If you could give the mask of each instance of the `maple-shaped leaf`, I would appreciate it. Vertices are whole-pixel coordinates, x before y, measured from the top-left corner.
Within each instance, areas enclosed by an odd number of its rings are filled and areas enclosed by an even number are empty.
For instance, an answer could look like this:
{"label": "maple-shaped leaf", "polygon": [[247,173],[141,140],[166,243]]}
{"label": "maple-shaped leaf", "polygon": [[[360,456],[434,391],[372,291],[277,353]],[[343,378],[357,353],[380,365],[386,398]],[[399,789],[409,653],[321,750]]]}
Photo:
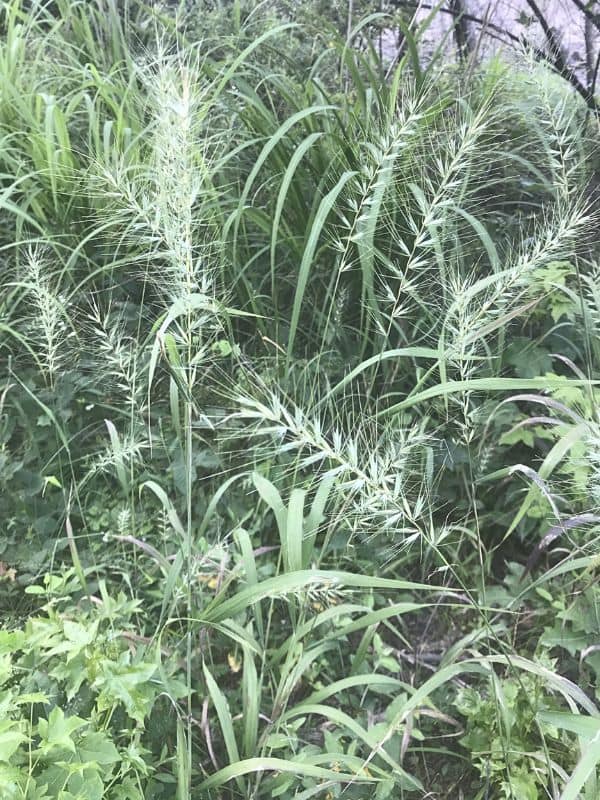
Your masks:
{"label": "maple-shaped leaf", "polygon": [[17,750],[20,744],[28,738],[19,730],[17,723],[11,720],[5,720],[0,722],[0,763],[7,763]]}
{"label": "maple-shaped leaf", "polygon": [[106,660],[101,663],[101,672],[96,681],[96,685],[103,687],[97,701],[98,710],[106,710],[120,701],[124,706],[130,716],[142,724],[150,710],[156,695],[156,687],[151,684],[151,679],[156,671],[156,665],[147,663],[130,664],[122,658],[118,663]]}
{"label": "maple-shaped leaf", "polygon": [[515,373],[518,377],[529,378],[539,377],[550,371],[552,364],[552,360],[547,350],[534,344],[529,340],[524,337],[516,337],[513,341],[507,348],[504,357],[507,363],[513,366]]}
{"label": "maple-shaped leaf", "polygon": [[77,748],[78,756],[82,763],[93,763],[101,765],[116,764],[120,759],[119,752],[113,743],[105,733],[92,731],[83,736],[78,743]]}
{"label": "maple-shaped leaf", "polygon": [[72,738],[72,733],[82,727],[88,724],[88,721],[76,716],[65,717],[64,712],[57,705],[50,713],[47,720],[41,719],[38,724],[38,732],[41,738],[41,750],[46,752],[54,748],[65,749],[71,752],[75,753],[75,744]]}

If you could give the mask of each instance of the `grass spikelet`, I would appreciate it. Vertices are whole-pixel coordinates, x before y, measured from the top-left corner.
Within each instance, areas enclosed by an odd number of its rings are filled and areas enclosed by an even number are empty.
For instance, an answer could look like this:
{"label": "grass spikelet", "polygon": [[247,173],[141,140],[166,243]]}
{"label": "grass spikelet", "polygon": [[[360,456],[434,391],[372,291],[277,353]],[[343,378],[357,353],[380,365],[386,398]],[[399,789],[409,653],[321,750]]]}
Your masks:
{"label": "grass spikelet", "polygon": [[57,292],[48,256],[44,254],[40,247],[30,247],[25,254],[22,279],[19,283],[20,287],[24,292],[31,309],[26,315],[26,327],[39,354],[40,361],[43,365],[46,379],[50,388],[54,388],[66,357],[66,339],[68,335],[67,316],[65,306],[65,298]]}

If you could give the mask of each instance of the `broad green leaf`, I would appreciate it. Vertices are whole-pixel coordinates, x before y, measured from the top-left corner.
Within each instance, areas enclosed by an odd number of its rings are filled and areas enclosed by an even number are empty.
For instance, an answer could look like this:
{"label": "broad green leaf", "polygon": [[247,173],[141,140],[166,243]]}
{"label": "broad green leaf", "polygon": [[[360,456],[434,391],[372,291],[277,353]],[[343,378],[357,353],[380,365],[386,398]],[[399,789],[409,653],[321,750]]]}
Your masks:
{"label": "broad green leaf", "polygon": [[38,724],[38,729],[41,740],[41,750],[47,754],[53,748],[70,750],[70,752],[75,753],[75,744],[73,740],[72,735],[75,731],[89,724],[89,721],[76,716],[66,717],[64,713],[60,707],[55,706],[50,713],[47,720],[41,718]]}
{"label": "broad green leaf", "polygon": [[114,744],[106,733],[98,731],[91,731],[82,736],[77,744],[77,754],[81,762],[86,763],[92,762],[99,765],[106,765],[115,764],[120,761],[120,756],[118,751]]}
{"label": "broad green leaf", "polygon": [[152,706],[155,697],[156,689],[150,682],[157,669],[156,665],[146,663],[128,664],[122,658],[120,664],[104,659],[100,664],[100,674],[96,680],[102,691],[97,700],[98,708],[104,710],[112,708],[120,702],[123,704],[128,714],[142,725]]}
{"label": "broad green leaf", "polygon": [[9,720],[4,721],[0,721],[0,762],[8,763],[19,747],[21,743],[25,742],[27,738],[19,729],[15,723]]}

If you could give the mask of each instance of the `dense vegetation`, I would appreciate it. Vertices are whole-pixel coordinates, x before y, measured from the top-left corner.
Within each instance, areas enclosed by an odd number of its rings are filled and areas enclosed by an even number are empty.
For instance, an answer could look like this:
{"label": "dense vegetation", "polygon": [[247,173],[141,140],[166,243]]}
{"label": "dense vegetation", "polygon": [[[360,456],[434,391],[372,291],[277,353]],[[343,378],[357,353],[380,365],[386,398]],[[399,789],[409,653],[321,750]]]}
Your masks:
{"label": "dense vegetation", "polygon": [[279,4],[165,4],[8,0],[0,11],[0,491],[0,799],[70,800],[460,798],[467,800],[596,800],[600,795],[600,589],[597,582],[600,490],[600,273],[597,202],[597,118],[565,79],[523,53],[478,64],[419,54],[419,30],[407,31],[401,60],[390,65],[368,41],[383,17],[367,16],[348,37],[343,16],[318,17],[314,6],[292,16]]}

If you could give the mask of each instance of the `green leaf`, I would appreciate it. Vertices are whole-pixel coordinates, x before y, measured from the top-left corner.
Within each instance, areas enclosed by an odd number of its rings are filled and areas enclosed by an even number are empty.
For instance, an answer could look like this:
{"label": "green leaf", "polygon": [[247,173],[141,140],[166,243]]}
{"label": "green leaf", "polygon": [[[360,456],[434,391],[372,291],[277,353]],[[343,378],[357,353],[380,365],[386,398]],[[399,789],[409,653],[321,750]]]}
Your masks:
{"label": "green leaf", "polygon": [[0,655],[13,655],[25,645],[25,634],[21,631],[14,631],[0,630]]}
{"label": "green leaf", "polygon": [[229,599],[223,599],[220,595],[206,607],[202,614],[202,620],[208,624],[215,623],[235,616],[248,607],[259,600],[279,595],[284,596],[318,588],[322,589],[363,588],[367,589],[419,591],[431,592],[436,591],[437,587],[400,580],[387,579],[374,576],[335,571],[319,570],[303,570],[274,577],[242,590]]}
{"label": "green leaf", "polygon": [[258,737],[259,717],[261,701],[261,686],[259,681],[253,653],[249,647],[245,646],[243,650],[244,655],[243,662],[242,691],[243,699],[242,706],[244,710],[244,726],[243,749],[245,757],[251,757],[256,751],[256,746]]}
{"label": "green leaf", "polygon": [[419,781],[404,770],[384,749],[379,747],[373,731],[368,731],[349,715],[335,707],[318,704],[301,703],[282,715],[282,720],[288,720],[300,715],[315,715],[324,717],[329,723],[335,726],[342,732],[349,732],[356,740],[361,741],[372,751],[377,750],[377,755],[393,769],[394,773],[403,778],[415,789],[422,789]]}
{"label": "green leaf", "polygon": [[123,455],[123,450],[119,436],[116,428],[112,421],[105,419],[104,421],[109,433],[115,466],[117,473],[118,479],[125,497],[129,495],[129,483]]}
{"label": "green leaf", "polygon": [[108,660],[103,660],[100,665],[100,674],[95,683],[103,689],[97,701],[99,710],[106,710],[114,707],[118,702],[122,703],[130,716],[142,725],[151,708],[155,697],[156,689],[150,682],[157,669],[155,664],[142,663],[131,665],[122,660],[119,664]]}
{"label": "green leaf", "polygon": [[278,194],[275,211],[272,223],[272,228],[270,252],[271,272],[271,279],[272,287],[275,287],[275,263],[278,233],[282,214],[285,206],[285,202],[289,188],[295,173],[301,161],[305,154],[313,145],[316,141],[325,134],[322,132],[315,132],[306,137],[295,150],[284,174]]}
{"label": "green leaf", "polygon": [[489,259],[491,268],[494,272],[498,271],[500,266],[500,259],[495,245],[490,235],[484,225],[477,218],[455,203],[452,203],[453,210],[464,218],[471,226],[476,233],[485,249]]}
{"label": "green leaf", "polygon": [[285,531],[286,545],[285,550],[287,557],[286,569],[290,572],[301,570],[303,566],[303,544],[304,522],[303,511],[306,492],[300,489],[293,489],[291,493],[286,516],[286,526]]}
{"label": "green leaf", "polygon": [[140,495],[144,488],[150,489],[155,495],[161,503],[169,521],[173,528],[181,537],[184,541],[186,538],[186,532],[182,523],[172,503],[164,490],[155,481],[149,480],[142,483],[139,488]]}
{"label": "green leaf", "polygon": [[41,692],[32,692],[30,693],[20,693],[14,700],[15,705],[20,706],[18,705],[40,704],[50,704],[50,700],[47,695]]}
{"label": "green leaf", "polygon": [[0,721],[0,762],[8,763],[19,747],[21,743],[28,739],[19,729],[16,722],[9,720]]}
{"label": "green leaf", "polygon": [[41,719],[38,724],[38,732],[42,741],[41,744],[41,750],[47,754],[55,748],[61,749],[65,749],[73,753],[76,751],[75,745],[72,735],[75,731],[89,724],[89,721],[76,716],[69,717],[65,717],[63,710],[57,706],[52,709],[47,720]]}
{"label": "green leaf", "polygon": [[311,268],[313,264],[318,242],[327,218],[333,207],[339,195],[347,183],[356,173],[352,171],[345,171],[334,187],[322,200],[312,223],[300,265],[296,285],[287,346],[287,363],[289,367],[292,356],[305,292]]}
{"label": "green leaf", "polygon": [[177,800],[188,800],[190,791],[191,781],[191,768],[186,730],[182,721],[178,718],[177,723],[177,740],[176,755],[177,777]]}
{"label": "green leaf", "polygon": [[416,346],[387,350],[365,360],[352,370],[340,381],[326,393],[318,405],[321,405],[340,391],[355,378],[373,365],[377,367],[383,362],[390,359],[410,358],[419,359],[424,358],[436,361],[440,355],[438,350],[431,348]]}
{"label": "green leaf", "polygon": [[332,109],[332,106],[310,106],[297,112],[287,119],[269,138],[255,162],[243,188],[238,205],[237,211],[232,218],[234,223],[234,261],[236,256],[238,234],[241,221],[251,189],[263,165],[272,151],[276,148],[278,144],[296,124],[313,115]]}
{"label": "green leaf", "polygon": [[238,762],[220,770],[208,778],[198,787],[200,791],[206,791],[215,787],[220,786],[237,777],[257,772],[271,771],[288,773],[325,780],[334,780],[336,784],[341,782],[374,783],[378,780],[361,773],[354,774],[338,772],[330,769],[325,769],[301,762],[275,758],[252,758]]}
{"label": "green leaf", "polygon": [[[218,686],[207,666],[203,663],[203,670],[208,690],[210,696],[216,711],[230,764],[238,763],[240,758],[233,726],[233,721],[229,706],[225,697]],[[238,775],[236,778],[240,791],[244,791],[244,783]]]}
{"label": "green leaf", "polygon": [[287,511],[281,496],[275,486],[266,478],[256,471],[252,475],[253,482],[261,498],[272,510],[275,516],[281,543],[282,553],[284,564],[288,564],[287,545]]}
{"label": "green leaf", "polygon": [[377,417],[383,417],[414,406],[437,397],[441,397],[461,392],[476,391],[484,393],[489,392],[507,392],[538,389],[564,388],[597,385],[600,381],[588,381],[576,379],[568,379],[558,376],[546,376],[542,378],[527,379],[513,378],[475,378],[458,381],[449,381],[429,388],[411,396],[379,412]]}
{"label": "green leaf", "polygon": [[[106,797],[104,783],[97,769],[86,764],[80,765],[69,765],[71,770],[67,785],[75,800],[102,800]],[[58,797],[62,799],[60,793]]]}
{"label": "green leaf", "polygon": [[77,745],[77,753],[81,762],[86,763],[92,762],[99,765],[108,765],[118,763],[120,759],[119,753],[113,742],[109,738],[106,733],[93,731],[85,734],[80,739]]}
{"label": "green leaf", "polygon": [[549,725],[572,732],[585,739],[591,740],[600,733],[600,718],[586,716],[565,712],[555,712],[543,711],[538,713],[538,718],[543,722]]}
{"label": "green leaf", "polygon": [[593,738],[587,742],[580,759],[563,790],[559,800],[577,800],[588,779],[593,773],[600,762],[600,730]]}

